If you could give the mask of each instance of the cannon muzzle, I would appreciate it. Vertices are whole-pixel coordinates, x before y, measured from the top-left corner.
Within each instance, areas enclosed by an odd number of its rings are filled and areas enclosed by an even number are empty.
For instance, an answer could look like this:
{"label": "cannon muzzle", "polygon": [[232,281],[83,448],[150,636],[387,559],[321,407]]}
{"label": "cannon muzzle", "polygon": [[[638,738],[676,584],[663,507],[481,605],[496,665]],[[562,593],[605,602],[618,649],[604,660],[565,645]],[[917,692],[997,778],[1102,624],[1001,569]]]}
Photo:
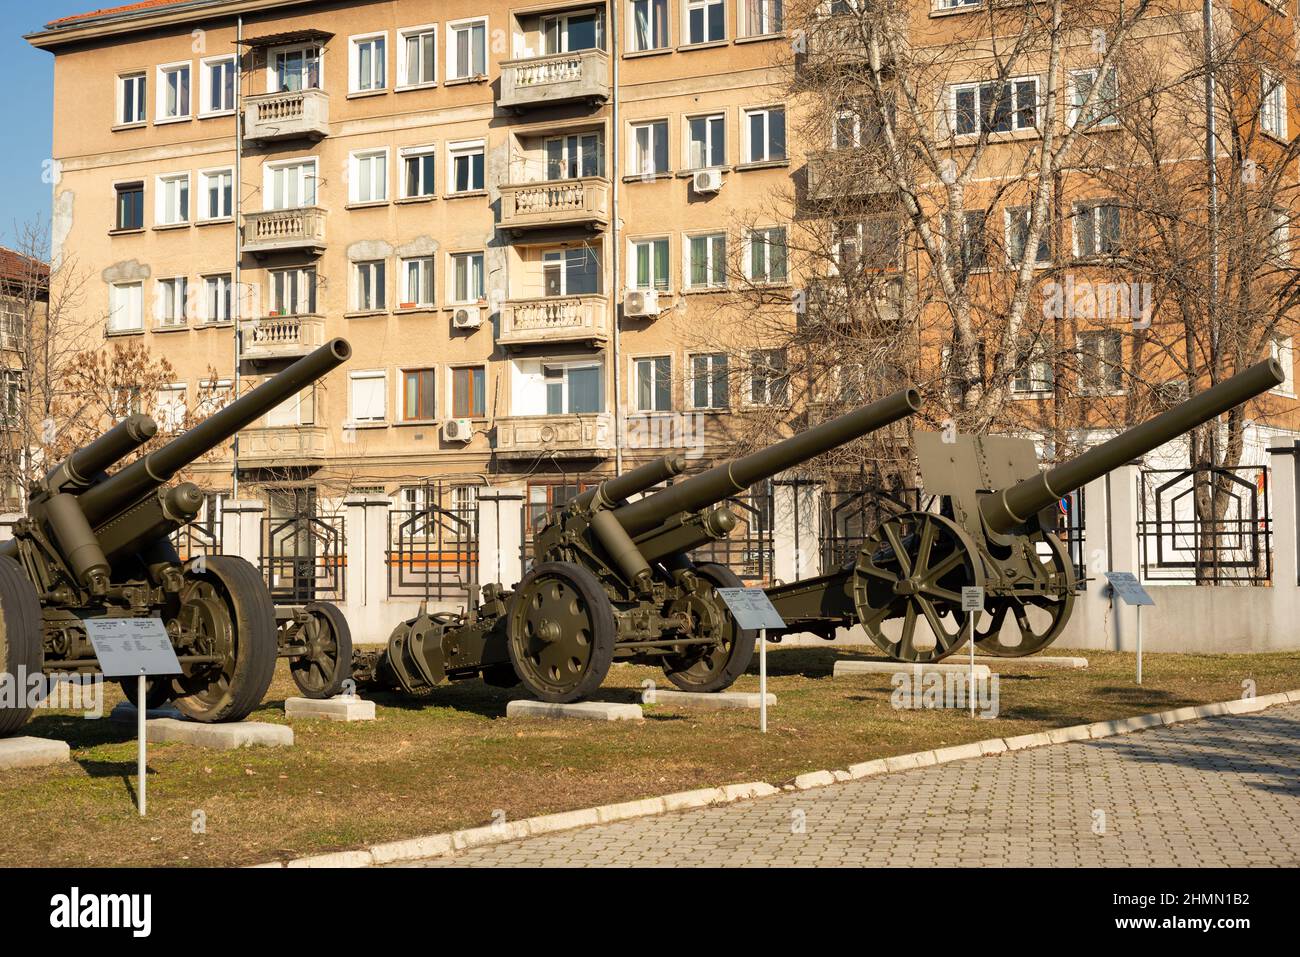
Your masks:
{"label": "cannon muzzle", "polygon": [[1279,363],[1271,359],[1259,363],[1156,417],[1048,471],[982,497],[980,509],[985,525],[994,533],[1005,534],[1029,521],[1034,515],[1089,482],[1233,408],[1283,383],[1286,378]]}
{"label": "cannon muzzle", "polygon": [[45,484],[51,494],[66,492],[76,493],[90,487],[98,475],[152,439],[157,434],[157,424],[151,417],[141,414],[132,414],[106,433],[70,455],[47,474]]}
{"label": "cannon muzzle", "polygon": [[663,457],[632,470],[584,492],[575,499],[574,505],[579,508],[586,508],[594,505],[605,508],[613,507],[632,495],[643,492],[682,473],[686,466],[685,456],[680,453]]}
{"label": "cannon muzzle", "polygon": [[616,509],[613,513],[630,536],[636,536],[656,528],[678,513],[693,512],[723,501],[756,483],[913,414],[921,408],[920,394],[910,387],[881,400],[831,420],[760,451],[714,468]]}

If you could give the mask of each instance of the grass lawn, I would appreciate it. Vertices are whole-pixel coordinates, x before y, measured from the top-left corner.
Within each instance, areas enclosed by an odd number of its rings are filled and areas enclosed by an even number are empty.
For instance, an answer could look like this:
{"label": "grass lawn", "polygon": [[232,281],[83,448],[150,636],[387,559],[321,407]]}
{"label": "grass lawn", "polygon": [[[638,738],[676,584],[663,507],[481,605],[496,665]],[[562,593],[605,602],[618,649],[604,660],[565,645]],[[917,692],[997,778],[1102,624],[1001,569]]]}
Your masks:
{"label": "grass lawn", "polygon": [[[140,821],[134,808],[135,726],[83,720],[79,714],[40,711],[24,733],[69,741],[74,761],[61,767],[0,772],[0,866],[77,865],[240,865],[336,850],[490,823],[498,808],[511,819],[754,779],[784,784],[800,773],[937,747],[1240,697],[1244,680],[1254,680],[1259,695],[1300,687],[1300,652],[1234,656],[1146,655],[1143,687],[1133,684],[1133,655],[1090,651],[1088,670],[1060,671],[1011,665],[1000,681],[1000,713],[996,719],[971,719],[965,711],[893,709],[890,674],[830,678],[837,657],[869,657],[865,648],[779,648],[769,653],[769,690],[779,695],[766,737],[757,732],[757,711],[702,712],[647,705],[644,723],[504,719],[509,692],[472,682],[439,688],[425,700],[379,695],[376,722],[346,725],[322,721],[296,721],[294,748],[212,752],[181,744],[150,746],[149,819]],[[666,683],[655,669],[620,665],[613,669],[602,697],[635,702],[644,679]],[[282,701],[296,692],[282,664],[266,704],[252,719],[284,723]],[[738,681],[737,690],[757,691],[758,677],[755,670]],[[116,685],[111,685],[105,708],[121,699]],[[206,830],[193,826],[199,811],[206,820]]]}

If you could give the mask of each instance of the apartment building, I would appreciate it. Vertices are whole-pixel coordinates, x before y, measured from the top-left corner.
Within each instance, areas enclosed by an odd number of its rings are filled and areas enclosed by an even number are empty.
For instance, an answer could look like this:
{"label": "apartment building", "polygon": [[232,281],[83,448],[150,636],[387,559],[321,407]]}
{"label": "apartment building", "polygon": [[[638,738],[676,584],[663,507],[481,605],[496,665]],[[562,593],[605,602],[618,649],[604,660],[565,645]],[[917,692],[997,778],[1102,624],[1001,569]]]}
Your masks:
{"label": "apartment building", "polygon": [[28,331],[32,326],[40,326],[49,302],[49,265],[22,253],[0,246],[0,434],[0,509],[11,513],[23,506],[23,481],[28,471],[25,430],[22,425],[28,408],[23,399],[26,391]]}

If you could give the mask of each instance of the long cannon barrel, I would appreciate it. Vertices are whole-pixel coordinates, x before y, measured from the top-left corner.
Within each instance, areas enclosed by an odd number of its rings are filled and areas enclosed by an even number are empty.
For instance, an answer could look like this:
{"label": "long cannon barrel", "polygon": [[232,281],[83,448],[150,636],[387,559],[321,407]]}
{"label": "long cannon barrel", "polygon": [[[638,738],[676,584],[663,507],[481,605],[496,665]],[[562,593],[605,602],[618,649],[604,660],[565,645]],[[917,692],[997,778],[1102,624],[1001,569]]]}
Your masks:
{"label": "long cannon barrel", "polygon": [[635,536],[656,528],[678,512],[693,512],[724,500],[758,482],[913,414],[921,409],[921,397],[914,388],[909,387],[883,399],[831,420],[760,451],[714,468],[617,509],[613,513],[629,535]]}
{"label": "long cannon barrel", "polygon": [[1004,534],[1028,521],[1033,515],[1089,482],[1233,408],[1283,383],[1286,379],[1277,360],[1271,359],[1257,364],[1160,415],[1050,470],[981,498],[980,509],[986,526],[995,533]]}
{"label": "long cannon barrel", "polygon": [[685,456],[679,453],[660,458],[607,481],[582,493],[575,501],[576,507],[585,508],[595,502],[602,507],[612,507],[630,496],[644,491],[682,473],[686,466]]}
{"label": "long cannon barrel", "polygon": [[144,414],[132,414],[109,431],[73,453],[48,473],[46,483],[52,493],[81,490],[90,487],[99,474],[153,438],[157,432],[157,425],[154,419]]}

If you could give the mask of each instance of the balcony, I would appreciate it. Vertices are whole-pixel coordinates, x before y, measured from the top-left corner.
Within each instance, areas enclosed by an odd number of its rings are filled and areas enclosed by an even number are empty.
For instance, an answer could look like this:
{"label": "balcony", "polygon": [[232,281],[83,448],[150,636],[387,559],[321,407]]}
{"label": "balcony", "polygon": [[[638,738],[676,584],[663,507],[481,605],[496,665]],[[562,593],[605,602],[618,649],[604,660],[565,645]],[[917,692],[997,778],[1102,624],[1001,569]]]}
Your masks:
{"label": "balcony", "polygon": [[517,110],[584,101],[593,105],[607,100],[610,95],[610,79],[609,56],[602,50],[584,50],[571,53],[564,53],[506,61],[501,64],[501,90],[497,104],[503,108]]}
{"label": "balcony", "polygon": [[517,233],[537,229],[577,226],[598,230],[608,225],[609,181],[599,176],[573,179],[509,185],[502,186],[501,227]]}
{"label": "balcony", "polygon": [[274,316],[241,322],[242,344],[241,356],[244,360],[259,363],[302,357],[325,343],[325,319],[318,315],[295,315],[291,316]]}
{"label": "balcony", "polygon": [[604,342],[608,335],[608,319],[609,305],[606,297],[597,294],[571,297],[552,297],[521,300],[507,300],[502,307],[499,343],[507,347],[578,343],[595,344]]}
{"label": "balcony", "polygon": [[827,150],[810,153],[807,158],[807,198],[816,202],[827,202],[843,197],[859,197],[888,194],[894,191],[894,186],[883,174],[873,167],[876,161],[872,150],[865,148]]}
{"label": "balcony", "polygon": [[[854,15],[834,15],[816,20],[807,32],[806,45],[802,66],[803,71],[817,73],[842,70],[861,71],[870,68],[870,53],[862,22]],[[888,48],[879,47],[880,70],[887,71],[892,64]]]}
{"label": "balcony", "polygon": [[243,237],[243,252],[258,255],[286,251],[306,251],[319,254],[325,250],[325,210],[319,206],[269,211],[245,214]]}
{"label": "balcony", "polygon": [[250,428],[239,434],[239,467],[244,468],[272,467],[280,468],[298,465],[319,465],[325,460],[326,430],[324,426],[286,426],[274,427]]}
{"label": "balcony", "polygon": [[249,142],[271,142],[283,140],[305,139],[318,140],[328,135],[329,125],[329,95],[321,90],[309,89],[300,91],[265,94],[247,97],[244,102],[246,107],[244,137]]}
{"label": "balcony", "polygon": [[500,459],[536,459],[540,454],[562,459],[605,458],[612,454],[614,432],[612,415],[600,413],[510,417],[498,420],[495,451]]}

